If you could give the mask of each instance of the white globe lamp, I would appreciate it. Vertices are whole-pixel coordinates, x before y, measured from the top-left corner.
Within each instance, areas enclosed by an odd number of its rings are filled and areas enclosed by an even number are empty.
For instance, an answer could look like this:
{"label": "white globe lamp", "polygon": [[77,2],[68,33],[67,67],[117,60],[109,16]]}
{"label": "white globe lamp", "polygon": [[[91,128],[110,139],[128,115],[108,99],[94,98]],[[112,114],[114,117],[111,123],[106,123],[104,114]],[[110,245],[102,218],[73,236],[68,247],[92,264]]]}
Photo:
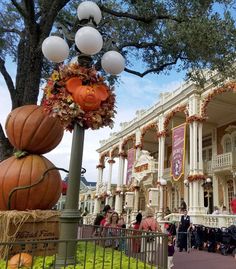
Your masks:
{"label": "white globe lamp", "polygon": [[107,51],[103,56],[101,60],[101,63],[102,67],[106,72],[111,74],[112,75],[116,75],[120,73],[124,70],[125,66],[125,60],[123,56],[119,53],[116,51]]}
{"label": "white globe lamp", "polygon": [[95,28],[88,26],[84,26],[77,31],[75,37],[75,42],[78,49],[83,53],[89,55],[93,55],[99,52],[102,48],[103,44],[103,40],[101,35]]}
{"label": "white globe lamp", "polygon": [[211,178],[207,178],[206,181],[207,183],[211,183],[212,182]]}
{"label": "white globe lamp", "polygon": [[188,185],[188,180],[186,178],[184,181],[185,186],[186,185]]}
{"label": "white globe lamp", "polygon": [[96,24],[98,25],[102,18],[101,11],[97,4],[91,1],[84,1],[79,5],[77,9],[77,13],[79,20],[81,20],[93,18]]}
{"label": "white globe lamp", "polygon": [[66,59],[68,58],[69,52],[69,47],[65,40],[60,37],[56,36],[49,36],[43,41],[42,46],[42,51],[44,56],[50,61],[58,63],[62,62]]}
{"label": "white globe lamp", "polygon": [[167,181],[164,179],[160,179],[160,183],[162,186],[166,186],[167,185]]}

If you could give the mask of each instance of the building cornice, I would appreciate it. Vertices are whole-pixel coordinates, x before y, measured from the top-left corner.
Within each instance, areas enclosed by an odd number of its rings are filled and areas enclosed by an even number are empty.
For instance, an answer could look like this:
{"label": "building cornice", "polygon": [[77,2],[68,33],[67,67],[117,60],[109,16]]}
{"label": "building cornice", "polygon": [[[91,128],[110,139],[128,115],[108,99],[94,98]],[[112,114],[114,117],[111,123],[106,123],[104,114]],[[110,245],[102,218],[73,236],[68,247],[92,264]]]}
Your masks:
{"label": "building cornice", "polygon": [[[169,93],[161,94],[161,99],[153,106],[146,110],[140,110],[136,112],[136,117],[129,122],[121,123],[121,130],[117,132],[111,134],[111,136],[107,139],[100,141],[101,146],[97,150],[98,153],[102,153],[110,148],[118,146],[122,138],[123,139],[128,135],[135,134],[136,130],[141,127],[151,122],[156,121],[161,114],[167,114],[177,106],[187,105],[189,101],[189,97],[195,94],[199,95],[204,96],[216,86],[214,83],[210,82],[210,76],[206,87],[200,91],[198,86],[194,83],[189,81],[182,85],[174,91]],[[216,76],[214,73],[214,79]]]}

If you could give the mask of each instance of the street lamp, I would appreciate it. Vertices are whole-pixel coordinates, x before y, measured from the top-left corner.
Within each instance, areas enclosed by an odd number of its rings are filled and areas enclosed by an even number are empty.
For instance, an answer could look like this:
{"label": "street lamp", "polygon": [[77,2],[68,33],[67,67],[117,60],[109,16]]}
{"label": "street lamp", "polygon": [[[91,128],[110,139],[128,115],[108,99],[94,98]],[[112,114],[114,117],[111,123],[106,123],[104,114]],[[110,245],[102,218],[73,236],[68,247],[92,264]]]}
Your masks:
{"label": "street lamp", "polygon": [[160,184],[162,187],[162,197],[163,195],[162,202],[162,219],[164,219],[165,204],[165,190],[167,183],[167,181],[166,180],[162,178],[161,180],[160,178]]}
{"label": "street lamp", "polygon": [[[69,170],[69,177],[65,208],[62,212],[60,218],[60,240],[70,240],[67,245],[60,242],[56,262],[56,268],[60,268],[65,265],[65,260],[67,264],[74,264],[76,259],[76,243],[80,214],[78,207],[80,184],[81,173],[83,152],[84,136],[85,127],[77,121],[72,121],[69,128],[73,122],[73,134]],[[90,68],[92,64],[91,56],[99,52],[103,46],[103,40],[101,35],[95,28],[99,23],[101,19],[101,12],[98,6],[94,2],[88,1],[84,1],[78,7],[77,12],[80,23],[84,25],[77,32],[75,36],[75,42],[77,47],[80,52],[78,56],[78,65],[84,69]],[[107,87],[99,80],[94,84],[89,84],[87,77],[84,85],[81,77],[73,77],[65,82],[64,88],[69,89],[66,93],[66,102],[69,102],[69,109],[76,108],[73,117],[78,116],[82,117],[86,111],[89,113],[100,107],[102,102],[108,98]],[[42,52],[47,59],[54,62],[59,63],[65,60],[68,56],[69,52],[69,48],[66,42],[63,38],[55,36],[50,36],[43,41],[42,48]],[[115,51],[110,51],[105,53],[102,59],[102,66],[106,72],[110,72],[112,75],[116,75],[124,70],[125,61],[122,55]],[[94,108],[90,106],[91,96],[100,86],[99,102],[95,104]],[[84,93],[85,86],[87,91],[91,91],[87,102],[79,95]],[[59,115],[61,109],[53,107],[49,112],[53,115]],[[59,78],[57,78],[55,84],[59,82],[59,86],[61,87],[60,80],[60,75],[56,74]],[[47,105],[54,101],[50,99],[50,102],[45,102]],[[74,76],[77,76],[76,71]],[[60,91],[61,88],[56,89]],[[52,91],[50,94],[54,94]]]}

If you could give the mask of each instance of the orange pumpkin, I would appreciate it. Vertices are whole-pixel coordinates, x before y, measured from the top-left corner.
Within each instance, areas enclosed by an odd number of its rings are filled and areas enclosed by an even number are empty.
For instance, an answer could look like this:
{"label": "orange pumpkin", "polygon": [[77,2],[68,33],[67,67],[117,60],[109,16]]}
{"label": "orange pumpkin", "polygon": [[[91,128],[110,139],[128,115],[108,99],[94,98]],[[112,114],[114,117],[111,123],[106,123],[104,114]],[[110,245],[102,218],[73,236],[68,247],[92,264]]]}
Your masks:
{"label": "orange pumpkin", "polygon": [[31,268],[33,260],[31,255],[27,253],[21,253],[14,255],[8,262],[8,268],[10,269],[25,268]]}
{"label": "orange pumpkin", "polygon": [[79,104],[82,110],[87,111],[93,111],[99,109],[100,106],[102,101],[105,101],[108,97],[109,96],[107,88],[105,85],[95,84],[90,86],[86,85],[82,86],[80,78],[73,77],[67,81],[66,85],[68,92],[70,92],[75,102]]}
{"label": "orange pumpkin", "polygon": [[42,106],[32,105],[27,105],[25,106],[19,107],[13,110],[8,116],[5,127],[8,138],[11,144],[16,148],[20,150],[24,150],[33,153],[41,154],[46,153],[50,151],[56,147],[60,142],[63,136],[63,128],[58,119],[48,116],[43,110]]}
{"label": "orange pumpkin", "polygon": [[[11,192],[14,188],[24,186],[31,185],[38,181],[38,180],[48,168],[55,167],[49,160],[42,156],[38,155],[29,155],[18,159],[14,156],[9,158],[5,160],[0,163],[0,210],[8,210],[8,199]],[[10,204],[11,208],[9,209],[20,210],[51,209],[57,202],[60,196],[62,187],[61,178],[60,173],[56,170],[52,170],[46,174],[44,180],[36,186],[22,190],[17,190],[12,196]]]}

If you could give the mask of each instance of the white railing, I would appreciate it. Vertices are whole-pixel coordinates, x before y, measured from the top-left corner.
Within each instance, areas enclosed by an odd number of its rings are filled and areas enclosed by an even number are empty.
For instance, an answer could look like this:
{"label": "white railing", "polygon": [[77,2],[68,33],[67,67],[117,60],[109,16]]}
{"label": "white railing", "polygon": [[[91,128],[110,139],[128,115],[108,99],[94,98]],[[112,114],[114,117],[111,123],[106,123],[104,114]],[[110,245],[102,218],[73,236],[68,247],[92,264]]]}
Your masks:
{"label": "white railing", "polygon": [[[204,226],[209,227],[220,228],[224,227],[228,227],[236,223],[236,215],[225,215],[221,214],[219,215],[199,214],[189,214],[192,220],[193,224],[203,225]],[[167,220],[170,221],[178,222],[180,219],[181,214],[171,214],[164,218]]]}
{"label": "white railing", "polygon": [[222,154],[214,156],[213,157],[212,164],[212,168],[214,169],[221,168],[225,167],[232,166],[232,152],[230,152],[228,153]]}

